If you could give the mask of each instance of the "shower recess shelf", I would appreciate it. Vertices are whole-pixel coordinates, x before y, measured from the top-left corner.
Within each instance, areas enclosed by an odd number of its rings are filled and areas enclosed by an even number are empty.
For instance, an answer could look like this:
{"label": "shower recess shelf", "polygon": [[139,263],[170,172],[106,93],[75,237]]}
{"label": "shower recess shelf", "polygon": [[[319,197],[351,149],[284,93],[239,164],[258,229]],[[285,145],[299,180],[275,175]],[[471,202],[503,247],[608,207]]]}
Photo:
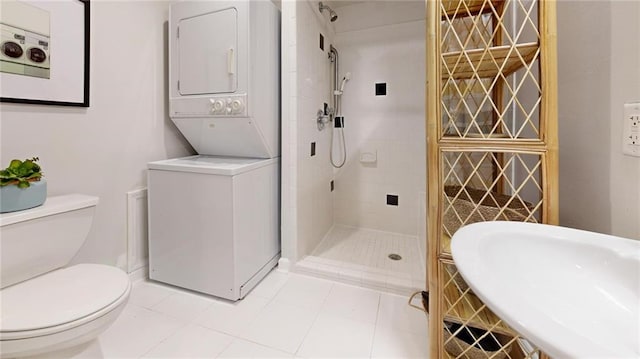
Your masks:
{"label": "shower recess shelf", "polygon": [[536,56],[539,50],[539,44],[536,42],[514,45],[513,46],[507,45],[491,47],[484,49],[479,49],[451,52],[442,54],[441,78],[446,79],[452,78],[458,80],[477,78],[491,78],[495,77],[499,74],[505,78],[525,65],[530,63]]}
{"label": "shower recess shelf", "polygon": [[444,21],[447,17],[451,19],[455,16],[456,19],[481,14],[493,12],[492,7],[489,3],[491,3],[498,14],[502,11],[504,0],[442,0],[443,15],[442,18]]}
{"label": "shower recess shelf", "polygon": [[442,283],[445,284],[443,292],[445,298],[444,309],[444,320],[469,327],[473,327],[486,330],[495,333],[514,337],[519,335],[505,323],[486,306],[470,289],[462,294],[455,284],[445,285],[453,280],[451,274],[445,269],[443,264],[453,264],[446,262],[441,262],[441,271],[444,278]]}

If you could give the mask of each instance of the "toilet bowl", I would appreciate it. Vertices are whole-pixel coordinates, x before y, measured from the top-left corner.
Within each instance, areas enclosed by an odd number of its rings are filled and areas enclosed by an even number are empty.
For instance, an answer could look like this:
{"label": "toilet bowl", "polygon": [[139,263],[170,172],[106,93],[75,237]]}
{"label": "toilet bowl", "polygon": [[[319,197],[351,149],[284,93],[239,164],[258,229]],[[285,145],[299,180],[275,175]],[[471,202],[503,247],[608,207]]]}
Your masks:
{"label": "toilet bowl", "polygon": [[98,264],[81,264],[65,267],[77,252],[88,234],[98,198],[81,195],[49,197],[43,206],[28,210],[0,215],[0,269],[0,310],[0,358],[14,358],[47,353],[79,345],[95,338],[117,318],[127,302],[131,288],[129,277],[120,269],[110,266]]}

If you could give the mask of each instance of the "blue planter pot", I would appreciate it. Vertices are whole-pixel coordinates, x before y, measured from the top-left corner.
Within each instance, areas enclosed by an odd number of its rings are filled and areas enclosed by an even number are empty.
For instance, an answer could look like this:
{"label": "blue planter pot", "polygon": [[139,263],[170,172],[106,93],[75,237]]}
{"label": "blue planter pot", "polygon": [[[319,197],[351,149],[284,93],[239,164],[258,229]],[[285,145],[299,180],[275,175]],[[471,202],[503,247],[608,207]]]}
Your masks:
{"label": "blue planter pot", "polygon": [[39,206],[45,202],[47,194],[47,187],[45,179],[36,182],[32,182],[29,188],[20,188],[16,185],[11,185],[0,187],[0,213],[19,211]]}

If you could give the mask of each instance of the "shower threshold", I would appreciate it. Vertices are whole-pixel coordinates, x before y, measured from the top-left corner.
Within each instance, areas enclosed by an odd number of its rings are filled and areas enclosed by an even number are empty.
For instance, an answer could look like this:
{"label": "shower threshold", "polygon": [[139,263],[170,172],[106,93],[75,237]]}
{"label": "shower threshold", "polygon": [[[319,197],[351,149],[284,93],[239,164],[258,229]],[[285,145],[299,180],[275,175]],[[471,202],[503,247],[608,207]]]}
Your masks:
{"label": "shower threshold", "polygon": [[425,265],[420,253],[417,236],[413,236],[345,226],[336,225],[329,232],[313,252],[295,264],[294,271],[363,287],[404,295],[425,289],[426,283]]}

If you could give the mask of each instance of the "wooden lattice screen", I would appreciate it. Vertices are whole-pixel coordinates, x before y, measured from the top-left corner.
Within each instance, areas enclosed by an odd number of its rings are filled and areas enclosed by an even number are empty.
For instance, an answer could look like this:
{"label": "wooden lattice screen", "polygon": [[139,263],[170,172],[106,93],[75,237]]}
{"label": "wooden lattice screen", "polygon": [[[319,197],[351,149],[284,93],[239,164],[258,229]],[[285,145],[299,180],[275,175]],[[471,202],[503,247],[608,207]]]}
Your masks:
{"label": "wooden lattice screen", "polygon": [[430,358],[541,358],[545,355],[519,335],[483,304],[467,285],[457,270],[450,251],[451,238],[457,229],[466,224],[482,221],[507,220],[558,224],[556,34],[555,2],[544,0],[427,0],[427,66],[428,208],[428,246]]}

